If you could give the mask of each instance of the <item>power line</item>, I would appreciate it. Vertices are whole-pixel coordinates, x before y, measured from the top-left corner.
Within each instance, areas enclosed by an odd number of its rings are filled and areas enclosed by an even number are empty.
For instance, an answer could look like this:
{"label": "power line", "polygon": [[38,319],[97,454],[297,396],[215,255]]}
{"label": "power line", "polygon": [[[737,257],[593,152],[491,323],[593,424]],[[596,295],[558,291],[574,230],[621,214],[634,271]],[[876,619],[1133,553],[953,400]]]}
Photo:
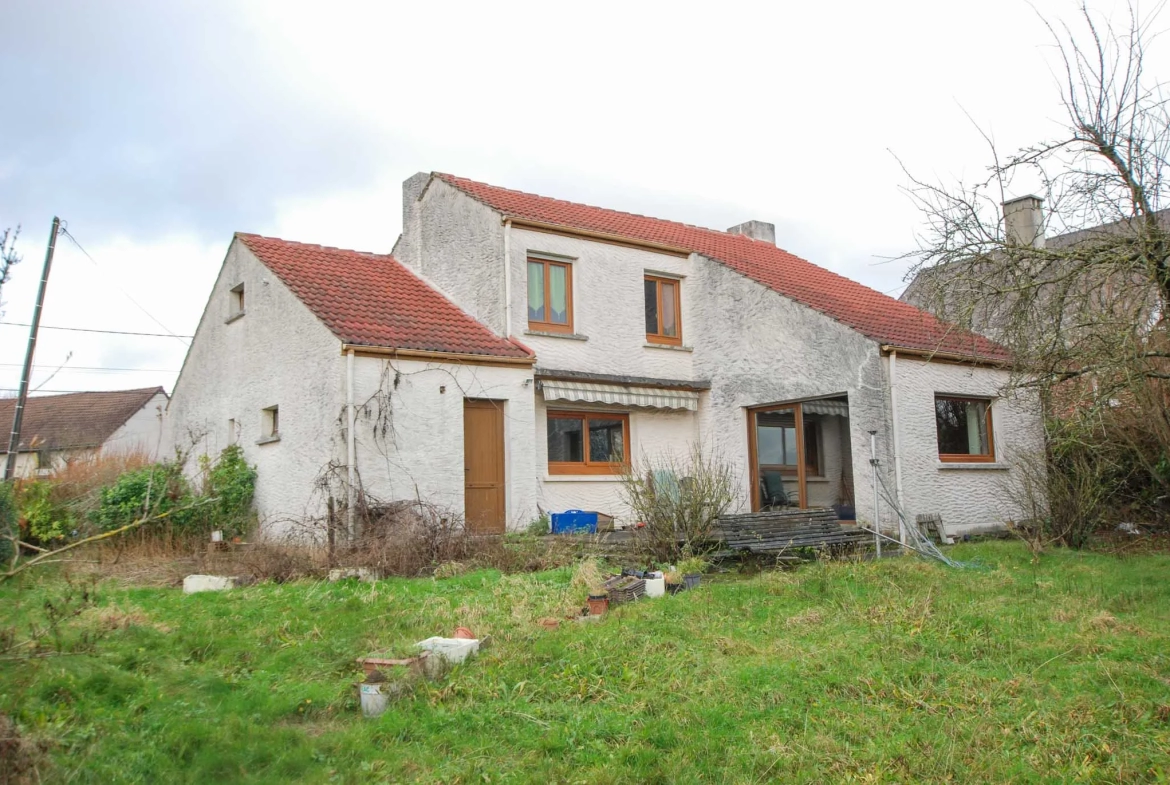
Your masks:
{"label": "power line", "polygon": [[[134,336],[176,338],[189,339],[194,337],[190,335],[178,335],[171,333],[154,333],[127,331],[111,330],[105,330],[90,328],[64,327],[40,325],[40,329],[45,330],[51,330],[72,331],[107,334],[129,335]],[[31,325],[27,323],[22,323],[6,322],[0,321],[0,326],[30,327]]]}
{"label": "power line", "polygon": [[[165,331],[170,336],[182,341],[183,339],[172,331],[129,294],[126,290],[116,284],[113,285],[140,310],[149,318]],[[101,267],[96,260],[76,239],[67,229],[64,225],[60,230],[96,267]]]}
{"label": "power line", "polygon": [[[36,369],[42,369],[51,368],[62,371],[111,372],[141,372],[164,373],[177,373],[178,371],[174,369],[127,368],[92,366],[69,366],[39,365],[32,366]],[[15,363],[0,363],[0,367],[21,367],[21,364]]]}

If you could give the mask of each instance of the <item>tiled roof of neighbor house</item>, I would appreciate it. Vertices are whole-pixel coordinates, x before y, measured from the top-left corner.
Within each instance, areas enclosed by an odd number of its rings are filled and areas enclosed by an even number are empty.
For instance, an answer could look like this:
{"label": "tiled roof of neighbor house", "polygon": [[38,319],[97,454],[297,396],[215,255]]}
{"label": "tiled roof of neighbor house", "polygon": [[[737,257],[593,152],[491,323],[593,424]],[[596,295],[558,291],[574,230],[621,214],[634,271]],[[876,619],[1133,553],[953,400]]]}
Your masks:
{"label": "tiled roof of neighbor house", "polygon": [[[24,410],[19,451],[46,449],[51,450],[90,448],[102,445],[132,416],[164,389],[156,387],[117,391],[85,392],[57,395],[28,397]],[[0,422],[4,427],[4,439],[0,446],[0,453],[6,453],[16,402],[15,398],[0,399]]]}
{"label": "tiled roof of neighbor house", "polygon": [[951,325],[924,311],[823,268],[768,243],[740,235],[514,191],[437,172],[435,176],[508,217],[662,245],[704,255],[793,300],[825,314],[879,342],[905,348],[951,353],[993,360],[1006,360],[1007,349],[985,338]]}
{"label": "tiled roof of neighbor house", "polygon": [[236,236],[344,343],[382,347],[513,358],[531,358],[531,353],[516,343],[500,337],[443,296],[390,255],[373,254],[300,243],[238,232]]}

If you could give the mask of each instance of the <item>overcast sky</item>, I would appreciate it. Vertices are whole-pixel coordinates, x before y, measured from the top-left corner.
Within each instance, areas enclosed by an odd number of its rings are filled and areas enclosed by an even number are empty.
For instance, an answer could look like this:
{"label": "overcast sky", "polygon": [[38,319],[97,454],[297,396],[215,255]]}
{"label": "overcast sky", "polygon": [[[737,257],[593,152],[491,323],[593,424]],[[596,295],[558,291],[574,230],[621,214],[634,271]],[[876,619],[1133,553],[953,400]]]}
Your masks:
{"label": "overcast sky", "polygon": [[[895,155],[917,174],[947,182],[980,175],[989,158],[972,118],[1006,150],[1054,135],[1061,115],[1050,36],[1037,15],[1077,22],[1075,3],[1055,0],[907,1],[839,3],[407,3],[292,2],[5,0],[1,12],[0,227],[20,225],[23,261],[3,291],[3,322],[29,322],[52,215],[60,215],[89,257],[60,237],[42,323],[48,326],[192,335],[234,230],[371,251],[388,252],[400,230],[400,182],[418,171],[445,171],[498,185],[721,229],[752,218],[776,223],[779,246],[882,291],[898,294],[907,264],[883,261],[912,249],[923,222],[901,190],[907,183]],[[44,390],[112,389],[173,384],[188,344],[181,339],[44,330],[38,346],[33,384]],[[16,388],[28,330],[0,323],[0,388]],[[1122,21],[1124,6],[1099,0],[1093,7]],[[1163,45],[1148,66],[1164,74],[1168,63]]]}

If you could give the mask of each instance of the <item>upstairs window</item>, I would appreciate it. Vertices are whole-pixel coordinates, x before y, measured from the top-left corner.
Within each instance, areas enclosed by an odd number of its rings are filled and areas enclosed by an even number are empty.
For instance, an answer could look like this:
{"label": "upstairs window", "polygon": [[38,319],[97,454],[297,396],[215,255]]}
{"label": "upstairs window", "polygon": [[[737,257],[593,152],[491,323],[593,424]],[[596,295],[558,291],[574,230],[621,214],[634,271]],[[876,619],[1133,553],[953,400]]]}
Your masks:
{"label": "upstairs window", "polygon": [[550,474],[620,474],[629,456],[629,416],[623,413],[557,412],[549,411],[547,425],[548,453],[548,469]]}
{"label": "upstairs window", "polygon": [[644,283],[645,303],[645,316],[647,340],[652,343],[680,345],[682,341],[681,336],[680,303],[680,288],[678,280],[646,275]]}
{"label": "upstairs window", "polygon": [[572,333],[572,284],[571,267],[569,263],[529,258],[527,265],[527,295],[529,328],[533,330]]}
{"label": "upstairs window", "polygon": [[990,462],[994,460],[991,400],[935,395],[937,437],[940,460],[946,462]]}
{"label": "upstairs window", "polygon": [[231,289],[229,293],[229,313],[228,320],[230,321],[243,315],[245,311],[245,285],[241,283]]}

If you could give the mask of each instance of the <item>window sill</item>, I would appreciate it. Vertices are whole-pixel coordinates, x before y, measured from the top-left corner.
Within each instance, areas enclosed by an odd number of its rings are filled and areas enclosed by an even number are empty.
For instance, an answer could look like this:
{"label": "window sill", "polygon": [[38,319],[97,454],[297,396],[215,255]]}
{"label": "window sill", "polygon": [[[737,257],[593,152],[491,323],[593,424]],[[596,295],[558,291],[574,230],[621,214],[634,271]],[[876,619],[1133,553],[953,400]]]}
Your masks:
{"label": "window sill", "polygon": [[1010,468],[1007,464],[996,462],[940,462],[937,463],[936,468],[940,470],[953,471],[983,470],[994,471],[1005,471]]}
{"label": "window sill", "polygon": [[235,313],[226,318],[224,322],[225,324],[229,324],[241,318],[245,315],[246,311],[242,310]]}
{"label": "window sill", "polygon": [[620,482],[623,476],[619,474],[605,475],[586,475],[546,474],[543,478],[543,482]]}
{"label": "window sill", "polygon": [[572,333],[566,333],[532,330],[525,329],[524,335],[583,341],[588,341],[588,336]]}
{"label": "window sill", "polygon": [[648,342],[644,344],[644,348],[669,350],[673,351],[694,352],[693,347],[688,346],[657,343],[650,343]]}
{"label": "window sill", "polygon": [[279,442],[282,438],[278,435],[267,437],[258,440],[255,444],[259,445],[269,444]]}

